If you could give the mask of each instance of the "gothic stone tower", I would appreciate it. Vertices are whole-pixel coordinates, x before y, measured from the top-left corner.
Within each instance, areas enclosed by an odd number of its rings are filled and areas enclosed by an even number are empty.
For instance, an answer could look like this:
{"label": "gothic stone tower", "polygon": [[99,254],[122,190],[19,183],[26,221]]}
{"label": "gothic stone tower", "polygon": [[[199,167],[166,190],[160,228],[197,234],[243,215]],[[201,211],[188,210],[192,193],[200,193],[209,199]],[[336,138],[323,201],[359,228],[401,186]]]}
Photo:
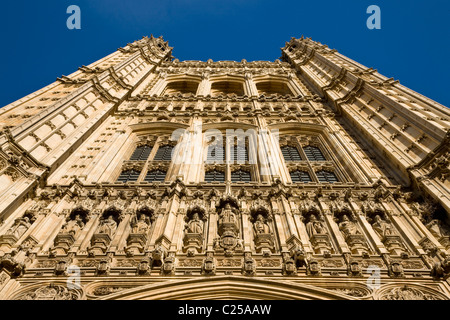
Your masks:
{"label": "gothic stone tower", "polygon": [[281,61],[180,61],[172,57],[172,48],[161,38],[145,37],[70,75],[59,77],[55,83],[0,109],[0,268],[0,298],[5,299],[234,299],[450,299],[450,231],[448,225],[450,214],[449,167],[450,113],[447,108],[309,38],[291,39],[282,50]]}

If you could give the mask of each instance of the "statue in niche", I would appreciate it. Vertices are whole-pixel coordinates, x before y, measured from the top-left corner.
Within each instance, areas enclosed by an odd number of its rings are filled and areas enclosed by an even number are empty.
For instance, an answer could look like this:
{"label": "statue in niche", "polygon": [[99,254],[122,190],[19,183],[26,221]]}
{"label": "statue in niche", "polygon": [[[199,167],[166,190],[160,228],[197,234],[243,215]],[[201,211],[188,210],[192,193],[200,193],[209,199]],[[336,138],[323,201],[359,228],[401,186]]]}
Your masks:
{"label": "statue in niche", "polygon": [[85,226],[85,225],[80,215],[77,214],[74,219],[69,220],[63,227],[61,230],[61,233],[66,233],[75,234]]}
{"label": "statue in niche", "polygon": [[350,220],[347,215],[343,215],[342,220],[339,224],[339,228],[344,235],[347,236],[352,235],[356,235],[361,234],[355,222],[350,221]]}
{"label": "statue in niche", "polygon": [[390,222],[386,222],[388,221],[382,219],[380,215],[376,215],[374,219],[374,223],[372,225],[373,229],[382,240],[385,236],[394,235],[395,233],[392,226]]}
{"label": "statue in niche", "polygon": [[149,219],[146,215],[142,214],[141,214],[139,219],[138,221],[135,215],[132,222],[132,233],[135,234],[146,234],[148,229],[150,225],[149,223]]}
{"label": "statue in niche", "polygon": [[29,217],[26,216],[15,220],[14,224],[7,232],[8,235],[13,235],[18,239],[27,231],[32,224]]}
{"label": "statue in niche", "polygon": [[443,237],[448,236],[450,235],[450,233],[448,229],[441,221],[437,219],[434,219],[427,223],[426,226],[430,231],[432,235],[439,239],[439,238]]}
{"label": "statue in niche", "polygon": [[269,225],[266,222],[266,220],[263,215],[259,214],[257,217],[255,222],[254,223],[254,230],[256,234],[270,234],[271,232]]}
{"label": "statue in niche", "polygon": [[187,233],[196,234],[203,234],[203,221],[200,220],[198,213],[194,213],[192,217],[189,221],[186,226]]}
{"label": "statue in niche", "polygon": [[117,228],[117,224],[112,215],[110,215],[107,219],[103,219],[101,222],[99,227],[97,233],[102,234],[106,234],[110,236],[111,237],[115,232]]}
{"label": "statue in niche", "polygon": [[223,209],[219,217],[219,224],[230,223],[235,223],[236,219],[234,211],[229,203],[227,203],[225,207]]}
{"label": "statue in niche", "polygon": [[306,225],[306,229],[309,236],[312,237],[313,235],[320,234],[326,234],[326,229],[322,221],[318,220],[315,215],[311,215],[309,221]]}

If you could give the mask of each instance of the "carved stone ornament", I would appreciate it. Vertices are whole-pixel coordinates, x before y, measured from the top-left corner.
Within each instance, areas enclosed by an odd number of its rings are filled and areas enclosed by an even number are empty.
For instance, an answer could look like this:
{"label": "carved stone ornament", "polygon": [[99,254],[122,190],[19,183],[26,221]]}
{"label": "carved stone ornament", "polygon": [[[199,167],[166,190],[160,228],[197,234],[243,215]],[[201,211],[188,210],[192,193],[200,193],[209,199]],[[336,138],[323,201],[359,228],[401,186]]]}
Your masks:
{"label": "carved stone ornament", "polygon": [[352,260],[348,265],[348,275],[354,277],[362,277],[362,264],[359,262],[355,260]]}
{"label": "carved stone ornament", "polygon": [[171,275],[175,274],[175,257],[169,256],[171,257],[167,257],[164,261],[164,263],[161,270],[161,273],[165,275]]}
{"label": "carved stone ornament", "polygon": [[66,285],[52,284],[48,284],[50,285],[43,286],[26,292],[14,298],[14,300],[79,300],[84,299],[84,295],[80,289],[69,289]]}
{"label": "carved stone ornament", "polygon": [[404,277],[404,269],[402,263],[398,261],[395,260],[391,262],[389,266],[389,275],[392,277],[396,278],[400,278]]}
{"label": "carved stone ornament", "polygon": [[283,275],[296,275],[297,273],[297,268],[294,260],[292,259],[288,259],[284,262],[283,267]]}
{"label": "carved stone ornament", "polygon": [[449,278],[450,276],[450,257],[447,257],[444,261],[436,263],[433,267],[431,271],[431,276],[437,279],[439,279],[443,278],[444,280]]}
{"label": "carved stone ornament", "polygon": [[252,276],[256,274],[256,264],[255,260],[251,257],[251,254],[246,254],[242,265],[242,273],[243,275]]}
{"label": "carved stone ornament", "polygon": [[202,275],[215,275],[216,271],[216,266],[214,258],[210,257],[207,257],[203,262],[201,270],[202,270]]}
{"label": "carved stone ornament", "polygon": [[406,285],[402,287],[395,287],[382,294],[380,298],[382,300],[448,300],[443,298],[441,294],[428,293],[424,290],[419,289],[411,286]]}

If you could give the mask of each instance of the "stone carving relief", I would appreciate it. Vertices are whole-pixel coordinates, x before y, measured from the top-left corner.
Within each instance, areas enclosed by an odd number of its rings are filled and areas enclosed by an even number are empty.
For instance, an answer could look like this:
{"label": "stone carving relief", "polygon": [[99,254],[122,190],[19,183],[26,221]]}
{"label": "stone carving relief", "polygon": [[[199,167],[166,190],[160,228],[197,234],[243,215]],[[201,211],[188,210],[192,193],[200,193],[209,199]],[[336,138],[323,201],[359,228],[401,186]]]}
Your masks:
{"label": "stone carving relief", "polygon": [[185,227],[184,244],[184,251],[188,253],[188,256],[193,256],[197,253],[201,253],[203,249],[204,237],[204,227],[206,220],[206,213],[204,208],[199,206],[194,206],[196,207],[189,208],[187,214],[185,218],[186,223]]}
{"label": "stone carving relief", "polygon": [[317,254],[331,253],[332,251],[331,243],[328,231],[324,222],[323,216],[317,211],[313,211],[308,214],[305,214],[304,219],[306,230],[310,239],[311,244]]}
{"label": "stone carving relief", "polygon": [[368,217],[368,221],[372,224],[373,229],[387,249],[389,250],[390,254],[399,256],[400,255],[407,252],[407,250],[403,243],[403,242],[397,231],[387,217],[382,218],[386,214],[380,213],[375,213],[377,214]]}
{"label": "stone carving relief", "polygon": [[349,246],[352,253],[357,254],[363,254],[369,251],[366,240],[359,227],[354,216],[351,214],[344,212],[338,217],[336,219],[338,223],[339,230],[340,230],[345,240]]}
{"label": "stone carving relief", "polygon": [[144,250],[147,242],[149,229],[151,228],[152,221],[154,220],[154,211],[146,207],[141,207],[131,218],[130,226],[131,228],[130,233],[127,239],[127,244],[126,251],[128,255],[132,255],[142,253]]}
{"label": "stone carving relief", "polygon": [[216,271],[216,266],[215,261],[213,257],[208,257],[203,261],[202,268],[202,275],[215,275]]}
{"label": "stone carving relief", "polygon": [[27,292],[19,296],[14,298],[14,300],[80,300],[85,299],[81,290],[70,290],[64,285],[50,284]]}
{"label": "stone carving relief", "polygon": [[404,285],[406,286],[400,287],[396,287],[389,290],[381,295],[380,300],[444,300],[441,296],[425,292],[422,290]]}
{"label": "stone carving relief", "polygon": [[75,208],[71,213],[55,239],[54,244],[53,252],[56,254],[66,254],[80,234],[81,231],[85,226],[89,218],[89,212],[84,210],[85,209]]}
{"label": "stone carving relief", "polygon": [[448,279],[450,276],[450,257],[448,257],[443,261],[439,262],[434,265],[431,271],[431,276],[437,279]]}
{"label": "stone carving relief", "polygon": [[88,250],[91,255],[101,254],[105,253],[116,232],[119,223],[122,217],[121,212],[114,207],[109,207],[102,215],[99,221],[99,224],[91,240],[91,246]]}
{"label": "stone carving relief", "polygon": [[269,224],[272,220],[272,216],[266,208],[261,206],[251,208],[250,221],[253,225],[253,230],[256,252],[260,253],[261,252],[265,255],[270,255],[270,252],[275,252],[275,242],[272,230]]}
{"label": "stone carving relief", "polygon": [[218,224],[218,233],[220,238],[216,238],[214,242],[214,249],[218,252],[222,252],[228,257],[233,256],[235,252],[242,252],[243,248],[242,241],[239,236],[240,232],[239,233],[238,208],[239,208],[236,200],[230,196],[228,196],[221,199],[219,205],[217,209],[219,213]]}
{"label": "stone carving relief", "polygon": [[251,257],[251,253],[246,253],[242,264],[242,273],[243,275],[252,276],[256,274],[256,264],[255,260]]}
{"label": "stone carving relief", "polygon": [[36,216],[32,211],[28,211],[21,217],[16,219],[13,224],[6,232],[3,236],[0,237],[0,244],[9,248],[17,242],[27,231],[36,220]]}

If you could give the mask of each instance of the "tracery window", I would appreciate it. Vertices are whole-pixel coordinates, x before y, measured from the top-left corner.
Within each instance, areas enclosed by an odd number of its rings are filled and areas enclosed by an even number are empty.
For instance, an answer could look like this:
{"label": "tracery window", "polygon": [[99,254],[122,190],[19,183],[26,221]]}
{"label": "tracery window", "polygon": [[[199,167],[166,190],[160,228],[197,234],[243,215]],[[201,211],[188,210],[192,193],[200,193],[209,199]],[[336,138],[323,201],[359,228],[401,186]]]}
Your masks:
{"label": "tracery window", "polygon": [[251,174],[249,171],[241,170],[236,170],[231,173],[231,181],[234,182],[251,182]]}
{"label": "tracery window", "polygon": [[210,170],[205,173],[205,181],[208,182],[225,182],[225,173],[221,171],[215,170]]}
{"label": "tracery window", "polygon": [[326,159],[322,152],[321,152],[320,148],[313,146],[306,146],[308,147],[304,147],[303,149],[309,161],[326,161]]}
{"label": "tracery window", "polygon": [[247,146],[234,145],[232,149],[231,150],[232,154],[232,158],[236,164],[237,161],[238,162],[249,161],[249,157],[248,150]]}
{"label": "tracery window", "polygon": [[312,182],[312,179],[310,175],[307,171],[295,170],[297,171],[291,171],[290,174],[292,181],[292,182],[297,183],[304,182],[302,183],[307,183]]}
{"label": "tracery window", "polygon": [[225,161],[225,149],[224,147],[217,144],[213,144],[208,147],[207,161]]}
{"label": "tracery window", "polygon": [[165,145],[159,147],[157,152],[153,160],[156,161],[171,161],[172,159],[172,152],[174,147],[170,145]]}
{"label": "tracery window", "polygon": [[339,181],[336,175],[332,172],[321,170],[323,171],[320,171],[316,172],[316,175],[320,183],[334,183],[339,182]]}
{"label": "tracery window", "polygon": [[145,177],[144,181],[149,182],[164,182],[167,174],[167,172],[163,170],[150,170],[152,171],[148,171]]}
{"label": "tracery window", "polygon": [[130,159],[132,161],[143,161],[147,160],[152,150],[152,146],[148,145],[144,145],[142,146],[138,146],[135,150],[133,154]]}
{"label": "tracery window", "polygon": [[280,136],[280,147],[284,160],[293,183],[336,183],[348,181],[346,177],[345,168],[339,161],[338,157],[334,157],[329,146],[327,145],[327,141],[324,136],[318,135],[307,135],[303,134],[294,136],[290,135]]}
{"label": "tracery window", "polygon": [[139,171],[132,169],[133,170],[128,170],[122,171],[122,172],[117,180],[119,182],[124,182],[122,183],[131,182],[136,182],[138,179],[140,175],[140,171]]}
{"label": "tracery window", "polygon": [[302,160],[299,152],[297,148],[295,147],[289,146],[285,146],[281,148],[283,156],[286,162],[287,161],[300,161]]}

